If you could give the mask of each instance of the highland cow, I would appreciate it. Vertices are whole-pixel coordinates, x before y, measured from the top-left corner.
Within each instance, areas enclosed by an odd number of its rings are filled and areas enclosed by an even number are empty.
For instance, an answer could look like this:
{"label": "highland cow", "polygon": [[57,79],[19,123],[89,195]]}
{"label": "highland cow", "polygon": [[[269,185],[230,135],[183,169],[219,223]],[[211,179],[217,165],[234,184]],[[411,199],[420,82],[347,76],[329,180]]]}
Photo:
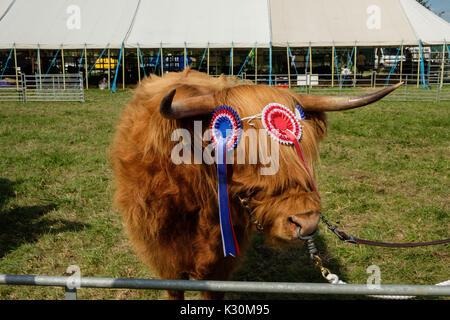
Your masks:
{"label": "highland cow", "polygon": [[[314,164],[318,157],[318,144],[327,134],[326,112],[351,109],[375,102],[397,88],[400,84],[361,97],[326,97],[297,94],[287,89],[262,85],[240,84],[227,77],[214,78],[202,73],[188,69],[180,73],[169,73],[161,77],[152,76],[142,81],[124,112],[119,123],[111,153],[116,185],[115,204],[122,212],[125,225],[130,238],[140,258],[163,279],[175,279],[228,280],[240,261],[240,257],[224,257],[219,223],[218,208],[217,174],[215,165],[195,162],[175,164],[170,157],[173,149],[178,142],[170,140],[174,130],[182,128],[194,135],[194,121],[203,121],[202,131],[207,130],[213,111],[219,106],[231,106],[243,118],[260,113],[263,107],[272,102],[279,103],[294,111],[296,105],[301,105],[307,118],[302,123],[302,137],[300,141],[305,161],[301,162],[293,146],[279,145],[279,171],[272,175],[261,175],[260,170],[265,164],[228,164],[228,196],[234,231],[242,254],[248,244],[254,229],[259,228],[272,244],[281,246],[301,244],[297,232],[301,226],[301,235],[308,235],[317,229],[321,207],[320,199],[313,189],[314,184],[305,165],[314,177]],[[261,122],[256,120],[251,123],[242,121],[243,131],[250,128],[263,129]],[[169,299],[184,299],[184,291],[168,291]],[[261,138],[265,143],[258,144],[259,148],[269,148],[274,141],[267,136]],[[203,292],[205,298],[213,299],[222,298],[223,293]],[[248,152],[248,141],[243,139],[240,142]],[[202,141],[201,147],[207,147],[208,141]],[[192,157],[196,151],[192,145]]]}

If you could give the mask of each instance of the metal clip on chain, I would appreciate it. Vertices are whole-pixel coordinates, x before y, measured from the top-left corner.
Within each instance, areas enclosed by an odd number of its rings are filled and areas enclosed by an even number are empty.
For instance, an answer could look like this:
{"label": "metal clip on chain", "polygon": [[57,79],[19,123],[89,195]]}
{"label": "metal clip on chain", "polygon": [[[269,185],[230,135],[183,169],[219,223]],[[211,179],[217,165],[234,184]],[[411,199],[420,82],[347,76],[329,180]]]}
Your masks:
{"label": "metal clip on chain", "polygon": [[306,241],[306,245],[309,252],[310,257],[313,262],[320,270],[323,277],[327,280],[328,280],[327,275],[331,274],[330,270],[323,266],[321,258],[318,255],[318,251],[313,240],[314,239],[309,239]]}

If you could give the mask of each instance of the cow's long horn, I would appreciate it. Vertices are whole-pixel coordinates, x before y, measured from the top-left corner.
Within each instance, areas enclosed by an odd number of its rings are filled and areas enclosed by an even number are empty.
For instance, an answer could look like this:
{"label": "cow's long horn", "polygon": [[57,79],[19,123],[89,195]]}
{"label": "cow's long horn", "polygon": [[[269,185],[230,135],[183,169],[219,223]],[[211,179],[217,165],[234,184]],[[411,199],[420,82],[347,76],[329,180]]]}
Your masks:
{"label": "cow's long horn", "polygon": [[400,83],[393,85],[373,93],[361,96],[351,97],[339,97],[325,96],[303,95],[299,95],[299,99],[301,103],[302,108],[307,111],[341,111],[361,107],[377,101],[401,86],[404,82],[400,82]]}
{"label": "cow's long horn", "polygon": [[164,117],[170,119],[179,119],[183,118],[211,113],[216,108],[214,99],[212,95],[206,95],[188,98],[180,100],[174,101],[173,100],[177,89],[171,89],[164,97],[161,101],[160,106],[160,114]]}

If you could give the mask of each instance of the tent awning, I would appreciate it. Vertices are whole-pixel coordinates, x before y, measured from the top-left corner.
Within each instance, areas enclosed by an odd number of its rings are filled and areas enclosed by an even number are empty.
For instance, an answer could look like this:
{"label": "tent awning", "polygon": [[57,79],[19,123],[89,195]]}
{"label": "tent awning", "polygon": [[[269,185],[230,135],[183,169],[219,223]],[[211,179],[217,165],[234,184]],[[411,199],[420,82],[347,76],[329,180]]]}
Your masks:
{"label": "tent awning", "polygon": [[0,48],[30,48],[55,49],[60,47],[77,49],[84,48],[120,48],[123,43],[126,47],[157,48],[204,48],[208,46],[212,48],[285,46],[297,47],[362,46],[382,46],[417,45],[420,39],[424,45],[436,45],[450,40],[450,24],[413,0],[213,0],[167,0],[163,1],[149,0],[131,0],[127,1],[113,0],[0,0]]}

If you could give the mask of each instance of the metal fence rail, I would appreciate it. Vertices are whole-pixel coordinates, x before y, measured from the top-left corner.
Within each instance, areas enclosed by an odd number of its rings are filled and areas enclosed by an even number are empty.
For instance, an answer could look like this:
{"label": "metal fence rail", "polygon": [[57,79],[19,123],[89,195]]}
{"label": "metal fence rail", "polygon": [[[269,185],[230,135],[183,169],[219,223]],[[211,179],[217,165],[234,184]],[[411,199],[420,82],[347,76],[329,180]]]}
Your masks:
{"label": "metal fence rail", "polygon": [[11,76],[3,76],[0,80],[0,101],[17,101],[21,102],[38,101],[77,101],[84,102],[84,97],[83,78],[81,73],[79,74],[67,74],[63,75],[59,74],[37,75],[30,75],[22,74],[18,75],[17,80],[15,75]]}
{"label": "metal fence rail", "polygon": [[[339,74],[275,74],[271,76],[273,85],[281,87],[289,87],[293,88],[298,92],[306,94],[329,95],[358,95],[372,92],[393,84],[403,81],[403,86],[384,98],[387,101],[426,101],[431,102],[450,101],[450,76],[447,74],[443,75],[439,72],[426,74],[425,77],[427,87],[423,88],[421,80],[421,75],[419,75],[419,83],[417,74],[405,74],[393,73],[389,75],[373,72],[365,75],[358,74],[355,78],[354,74],[343,75]],[[269,84],[269,80],[270,76],[266,74],[258,74],[256,78],[258,84]],[[255,82],[255,75],[242,73],[240,79]]]}
{"label": "metal fence rail", "polygon": [[281,293],[296,294],[300,293],[309,294],[365,295],[392,295],[433,296],[450,296],[450,286],[420,285],[378,285],[347,284],[305,283],[228,281],[179,280],[143,279],[121,278],[109,278],[62,276],[16,275],[4,274],[0,274],[0,284],[7,285],[50,286],[64,287],[66,291],[66,299],[76,299],[77,288],[99,288],[132,289],[175,290],[200,291],[233,292],[272,293]]}
{"label": "metal fence rail", "polygon": [[25,102],[32,101],[77,101],[84,102],[84,97],[83,78],[81,73],[79,74],[67,74],[63,75],[59,74],[37,75],[24,75],[24,80]]}
{"label": "metal fence rail", "polygon": [[16,75],[5,75],[0,78],[0,101],[24,101],[23,79],[22,75],[17,77],[17,82],[16,79]]}

